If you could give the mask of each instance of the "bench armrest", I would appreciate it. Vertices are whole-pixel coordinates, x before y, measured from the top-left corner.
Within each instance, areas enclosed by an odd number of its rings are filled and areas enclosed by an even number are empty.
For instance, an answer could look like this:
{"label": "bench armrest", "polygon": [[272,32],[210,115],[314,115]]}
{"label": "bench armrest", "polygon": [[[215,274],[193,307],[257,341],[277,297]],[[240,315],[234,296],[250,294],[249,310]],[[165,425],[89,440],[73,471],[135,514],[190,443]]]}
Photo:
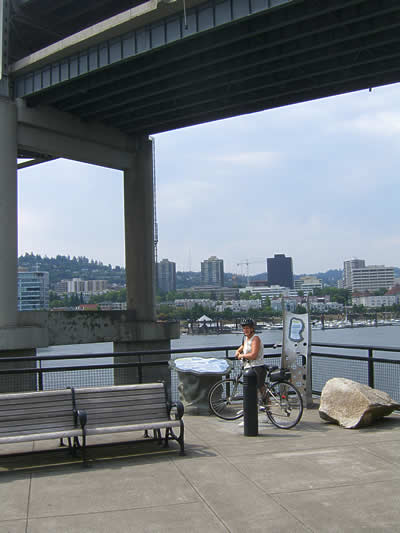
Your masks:
{"label": "bench armrest", "polygon": [[74,414],[75,424],[77,424],[79,420],[79,424],[83,430],[87,422],[87,412],[84,410],[74,410]]}
{"label": "bench armrest", "polygon": [[174,410],[174,414],[175,420],[179,420],[183,417],[184,411],[184,407],[182,403],[183,402],[178,401],[175,403],[168,403],[167,407],[168,411],[169,418],[171,418],[171,411]]}

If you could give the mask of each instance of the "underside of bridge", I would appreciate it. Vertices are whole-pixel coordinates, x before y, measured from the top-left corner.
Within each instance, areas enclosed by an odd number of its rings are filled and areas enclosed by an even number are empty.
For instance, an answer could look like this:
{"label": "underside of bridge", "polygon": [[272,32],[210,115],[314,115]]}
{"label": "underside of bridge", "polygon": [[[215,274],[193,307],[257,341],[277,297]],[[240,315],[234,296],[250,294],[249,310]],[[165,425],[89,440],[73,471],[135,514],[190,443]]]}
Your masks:
{"label": "underside of bridge", "polygon": [[[145,53],[124,56],[124,43],[129,47],[129,38],[135,38],[133,33],[127,33],[121,41],[122,53],[120,60],[77,76],[67,78],[63,82],[36,90],[24,96],[30,106],[49,105],[78,116],[86,121],[98,121],[130,134],[152,134],[182,127],[348,92],[397,82],[400,78],[400,2],[393,0],[301,0],[274,2],[241,2],[250,5],[277,6],[269,9],[261,9],[226,24],[217,24],[225,8],[232,11],[238,2],[216,0],[187,7],[186,22],[196,21],[197,26],[207,8],[215,24],[206,31],[199,31],[161,46],[153,46]],[[99,2],[89,1],[81,4],[71,1],[30,0],[22,3],[32,10],[36,4],[49,6],[48,19],[54,29],[65,12],[70,14],[70,28],[76,30],[83,24],[98,22],[98,11],[93,8]],[[164,15],[165,32],[177,19],[182,26],[182,0],[168,4],[160,3],[156,9]],[[101,2],[106,15],[139,3],[126,0],[118,2]],[[111,39],[103,44],[109,57],[114,53],[115,43]],[[13,53],[17,58],[21,51],[17,48]],[[17,78],[28,74],[14,72]],[[35,30],[27,28],[29,38]]]}

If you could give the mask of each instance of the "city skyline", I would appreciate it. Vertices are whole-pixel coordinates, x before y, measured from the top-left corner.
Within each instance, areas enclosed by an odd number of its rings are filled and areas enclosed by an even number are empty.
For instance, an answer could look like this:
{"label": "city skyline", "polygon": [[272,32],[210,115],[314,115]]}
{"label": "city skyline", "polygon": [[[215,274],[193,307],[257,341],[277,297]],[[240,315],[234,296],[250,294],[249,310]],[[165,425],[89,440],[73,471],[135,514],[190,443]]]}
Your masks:
{"label": "city skyline", "polygon": [[[266,258],[281,252],[293,258],[293,267],[295,274],[312,273],[343,268],[343,261],[352,257],[363,257],[367,264],[400,265],[400,238],[397,231],[400,220],[396,199],[400,188],[397,177],[397,135],[400,128],[398,84],[390,86],[305,103],[156,135],[157,214],[159,231],[158,257],[176,261],[178,271],[198,270],[202,260],[213,255],[223,258],[226,272],[246,273],[239,264],[248,261],[250,276],[264,271]],[[124,266],[123,193],[121,172],[64,160],[58,160],[19,171],[19,255],[32,252],[43,255],[84,255],[107,264]]]}

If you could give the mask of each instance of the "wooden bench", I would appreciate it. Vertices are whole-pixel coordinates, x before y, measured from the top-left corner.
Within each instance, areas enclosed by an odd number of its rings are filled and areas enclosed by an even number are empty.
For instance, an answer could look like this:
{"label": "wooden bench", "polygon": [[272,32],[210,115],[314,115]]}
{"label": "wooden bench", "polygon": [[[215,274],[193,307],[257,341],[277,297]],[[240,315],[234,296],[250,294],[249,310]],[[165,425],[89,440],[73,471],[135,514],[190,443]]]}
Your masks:
{"label": "wooden bench", "polygon": [[[164,383],[147,383],[149,384],[123,385],[72,389],[75,412],[80,416],[76,418],[82,422],[82,452],[83,460],[86,461],[86,438],[90,436],[142,430],[146,431],[153,430],[156,438],[167,447],[170,439],[176,440],[180,446],[180,454],[184,456],[184,427],[182,418],[184,409],[181,402],[174,403],[175,411],[175,417],[171,417],[171,406],[167,400]],[[179,428],[179,435],[175,435],[174,428]],[[161,434],[162,429],[166,430],[163,438]]]}
{"label": "wooden bench", "polygon": [[71,438],[75,440],[82,435],[82,428],[80,427],[78,414],[74,415],[72,407],[72,390],[63,390],[2,394],[0,394],[0,444],[17,443],[31,441],[67,438],[71,449]]}

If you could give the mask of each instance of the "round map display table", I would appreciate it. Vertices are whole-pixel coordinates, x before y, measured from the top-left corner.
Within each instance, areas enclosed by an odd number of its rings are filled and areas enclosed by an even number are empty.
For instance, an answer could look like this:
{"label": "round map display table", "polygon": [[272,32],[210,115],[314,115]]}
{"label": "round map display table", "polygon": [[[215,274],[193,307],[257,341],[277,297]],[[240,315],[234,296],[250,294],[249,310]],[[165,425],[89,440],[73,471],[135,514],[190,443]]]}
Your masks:
{"label": "round map display table", "polygon": [[211,386],[231,371],[232,366],[230,362],[224,359],[209,358],[203,357],[186,357],[184,358],[179,358],[169,361],[170,366],[177,371],[178,379],[178,388],[180,400],[183,404],[185,409],[185,413],[193,415],[206,415],[210,414],[208,402],[208,393]]}

